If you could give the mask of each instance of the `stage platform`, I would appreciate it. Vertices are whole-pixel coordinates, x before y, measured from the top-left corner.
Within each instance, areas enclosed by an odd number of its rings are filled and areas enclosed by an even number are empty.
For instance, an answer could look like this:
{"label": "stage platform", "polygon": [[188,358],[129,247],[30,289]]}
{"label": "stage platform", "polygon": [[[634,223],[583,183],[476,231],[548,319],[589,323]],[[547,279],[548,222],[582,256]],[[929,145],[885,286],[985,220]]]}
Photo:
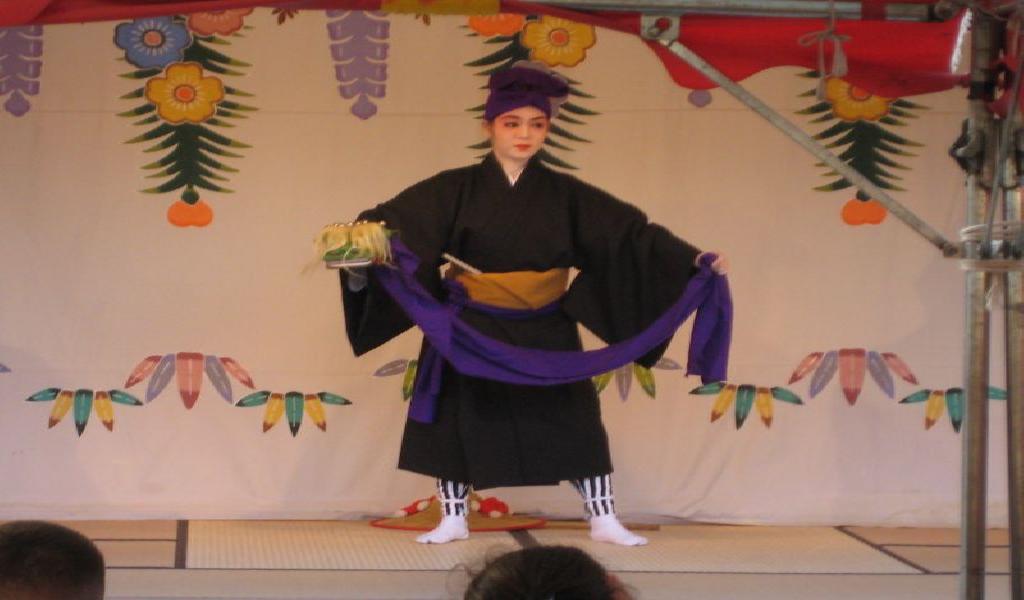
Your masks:
{"label": "stage platform", "polygon": [[[425,546],[412,542],[413,532],[380,529],[358,521],[61,521],[94,539],[108,560],[108,599],[250,598],[267,599],[425,599],[458,598],[466,579],[464,565],[477,566],[487,555],[534,544],[569,544],[585,548],[634,589],[636,598],[647,600],[716,599],[745,600],[957,598],[958,530],[950,529],[731,526],[694,524],[666,525],[643,532],[652,542],[641,548],[624,548],[590,542],[585,530],[568,523],[553,529],[474,534],[469,540],[441,546]],[[987,599],[1009,598],[1007,531],[989,531]]]}

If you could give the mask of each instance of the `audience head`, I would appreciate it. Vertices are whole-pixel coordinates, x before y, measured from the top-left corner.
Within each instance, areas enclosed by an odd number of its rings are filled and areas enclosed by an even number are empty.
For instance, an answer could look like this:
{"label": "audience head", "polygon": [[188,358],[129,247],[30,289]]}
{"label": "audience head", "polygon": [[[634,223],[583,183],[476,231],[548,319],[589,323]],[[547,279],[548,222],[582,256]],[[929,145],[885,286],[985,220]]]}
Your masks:
{"label": "audience head", "polygon": [[627,593],[622,584],[601,565],[584,551],[577,548],[564,546],[540,546],[513,551],[489,561],[481,571],[473,575],[464,596],[464,600],[628,600],[632,597]]}
{"label": "audience head", "polygon": [[104,593],[104,560],[97,547],[88,538],[73,530],[57,524],[39,521],[16,521],[0,525],[0,600],[102,600]]}

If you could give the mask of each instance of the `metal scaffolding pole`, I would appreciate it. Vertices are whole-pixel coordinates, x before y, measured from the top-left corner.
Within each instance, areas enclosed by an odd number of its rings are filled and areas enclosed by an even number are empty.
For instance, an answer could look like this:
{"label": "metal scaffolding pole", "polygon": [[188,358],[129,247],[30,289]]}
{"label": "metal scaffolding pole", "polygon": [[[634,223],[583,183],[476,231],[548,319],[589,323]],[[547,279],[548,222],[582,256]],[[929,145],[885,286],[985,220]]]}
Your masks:
{"label": "metal scaffolding pole", "polygon": [[[965,278],[965,325],[964,380],[965,402],[962,461],[962,505],[960,595],[961,600],[980,600],[984,597],[988,422],[989,315],[986,305],[986,294],[990,277],[984,268],[967,271]],[[995,82],[994,66],[999,53],[1001,24],[995,19],[975,10],[972,40],[969,105],[968,138],[981,143],[976,149],[981,152],[981,161],[968,173],[966,219],[967,227],[986,223],[986,217],[997,157],[997,135],[994,120],[987,107]],[[975,239],[964,242],[963,257],[966,261],[977,261],[990,257],[990,248],[983,247],[983,239]]]}
{"label": "metal scaffolding pole", "polygon": [[[1024,274],[1020,271],[1004,272],[1006,357],[1006,364],[1008,396],[1007,413],[1009,520],[1011,581],[1011,599],[1024,600],[1024,518],[1022,500],[1024,496],[1024,368],[1024,287]],[[1007,195],[1005,219],[1007,223],[1021,223],[1021,199],[1019,188]]]}
{"label": "metal scaffolding pole", "polygon": [[[871,2],[840,0],[833,2],[826,0],[630,0],[626,3],[621,0],[543,0],[543,4],[581,10],[601,10],[657,13],[661,16],[689,14],[760,17],[765,18],[819,18],[833,14],[840,19],[863,19],[865,14],[864,5]],[[882,8],[883,19],[894,21],[930,21],[947,19],[955,14],[959,3],[951,0],[933,5],[925,3],[903,2],[887,2]]]}

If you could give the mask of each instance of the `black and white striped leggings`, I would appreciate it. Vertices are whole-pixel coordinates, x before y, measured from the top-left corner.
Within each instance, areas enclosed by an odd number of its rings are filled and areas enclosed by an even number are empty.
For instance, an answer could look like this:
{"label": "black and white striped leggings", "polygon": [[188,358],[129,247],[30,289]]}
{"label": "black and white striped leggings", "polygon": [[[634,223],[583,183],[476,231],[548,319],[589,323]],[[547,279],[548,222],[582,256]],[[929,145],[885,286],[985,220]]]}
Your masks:
{"label": "black and white striped leggings", "polygon": [[[584,510],[588,516],[600,516],[615,514],[614,499],[610,473],[581,479],[571,480],[570,484],[574,487],[584,500]],[[468,484],[447,480],[437,479],[438,495],[441,501],[443,516],[465,516],[467,512],[467,500],[470,489]]]}

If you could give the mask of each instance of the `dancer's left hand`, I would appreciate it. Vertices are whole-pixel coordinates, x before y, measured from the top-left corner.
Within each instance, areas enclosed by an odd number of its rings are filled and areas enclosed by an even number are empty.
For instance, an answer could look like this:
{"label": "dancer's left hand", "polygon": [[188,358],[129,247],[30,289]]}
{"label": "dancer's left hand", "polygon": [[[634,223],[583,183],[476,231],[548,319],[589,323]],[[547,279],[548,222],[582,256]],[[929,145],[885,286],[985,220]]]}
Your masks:
{"label": "dancer's left hand", "polygon": [[720,275],[726,275],[729,268],[729,261],[723,254],[713,251],[701,252],[695,261],[695,263],[699,265],[700,258],[706,254],[715,254],[716,258],[710,266],[714,272]]}

